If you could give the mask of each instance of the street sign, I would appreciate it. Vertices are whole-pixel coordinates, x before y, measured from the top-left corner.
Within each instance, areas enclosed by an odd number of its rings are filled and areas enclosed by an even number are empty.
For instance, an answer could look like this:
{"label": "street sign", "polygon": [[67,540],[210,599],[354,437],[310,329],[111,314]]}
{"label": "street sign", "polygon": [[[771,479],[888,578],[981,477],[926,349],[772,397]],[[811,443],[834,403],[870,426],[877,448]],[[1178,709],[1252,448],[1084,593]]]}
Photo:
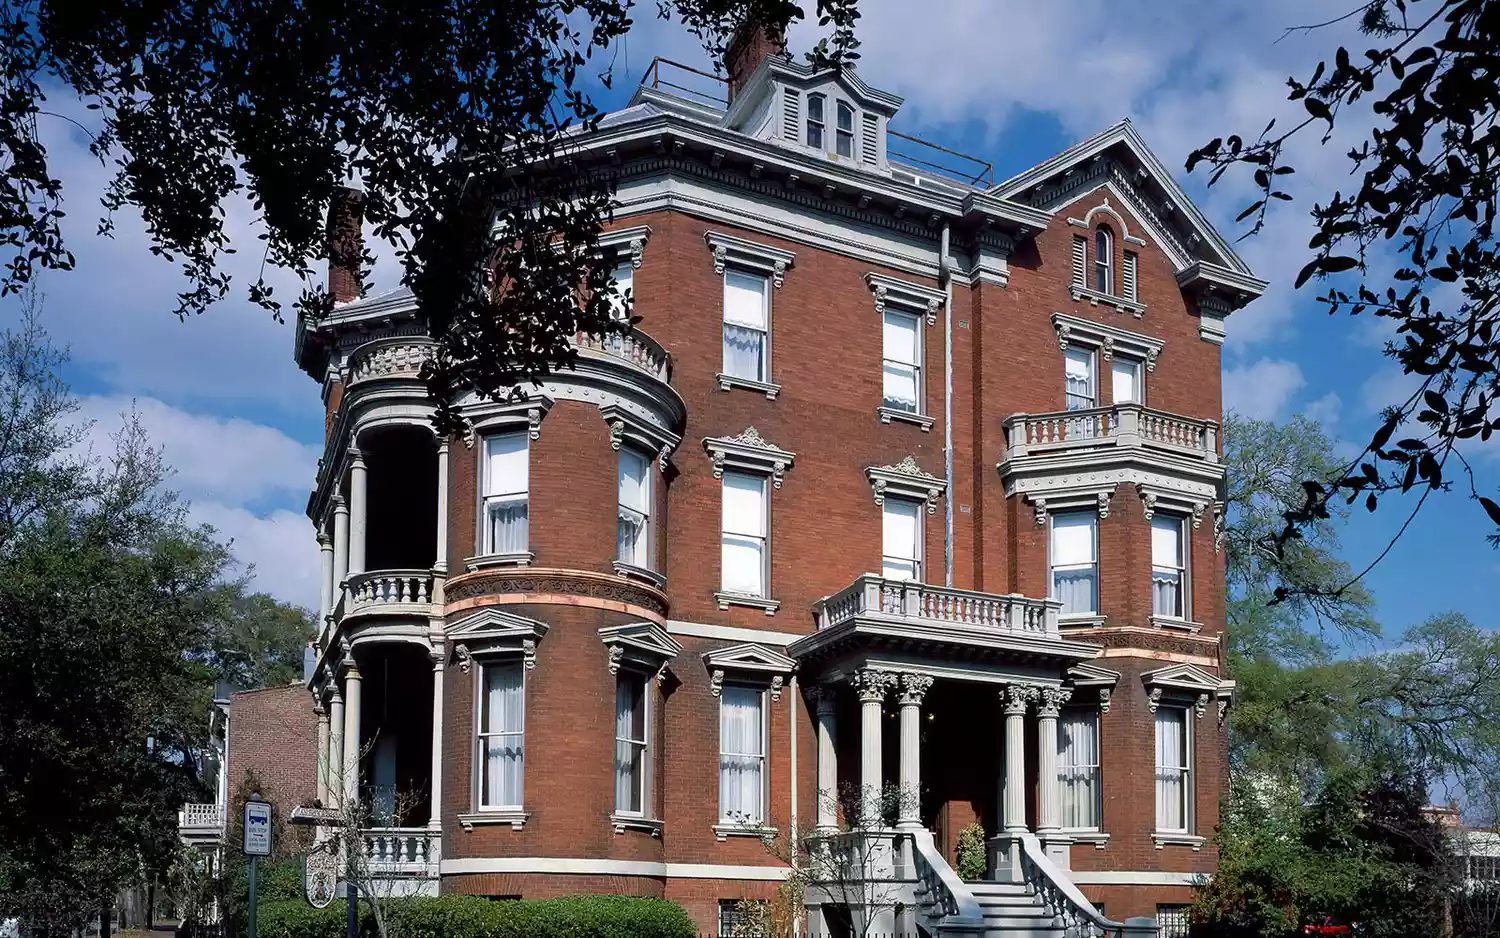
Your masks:
{"label": "street sign", "polygon": [[305,859],[305,891],[306,897],[312,906],[319,909],[327,907],[334,900],[339,872],[338,858],[333,849],[331,840],[321,845],[315,846]]}
{"label": "street sign", "polygon": [[338,810],[333,809],[310,807],[296,807],[292,812],[289,819],[290,823],[296,825],[314,825],[331,826],[336,825],[341,821],[342,815]]}
{"label": "street sign", "polygon": [[244,809],[244,853],[248,856],[269,856],[272,851],[272,807],[270,803],[259,800],[247,800]]}

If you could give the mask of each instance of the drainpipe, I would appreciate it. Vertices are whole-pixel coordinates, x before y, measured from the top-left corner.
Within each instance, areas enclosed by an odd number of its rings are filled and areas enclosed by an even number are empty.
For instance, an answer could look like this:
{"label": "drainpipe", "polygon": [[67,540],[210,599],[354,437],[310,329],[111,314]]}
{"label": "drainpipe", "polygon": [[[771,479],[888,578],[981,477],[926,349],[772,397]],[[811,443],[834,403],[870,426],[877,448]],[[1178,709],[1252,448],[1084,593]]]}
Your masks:
{"label": "drainpipe", "polygon": [[952,272],[949,258],[950,246],[950,226],[946,221],[942,227],[940,237],[938,275],[940,289],[945,292],[944,311],[944,330],[945,348],[944,371],[944,449],[946,489],[945,506],[945,585],[951,589],[954,585],[954,524],[953,501],[955,491],[953,429],[953,353]]}

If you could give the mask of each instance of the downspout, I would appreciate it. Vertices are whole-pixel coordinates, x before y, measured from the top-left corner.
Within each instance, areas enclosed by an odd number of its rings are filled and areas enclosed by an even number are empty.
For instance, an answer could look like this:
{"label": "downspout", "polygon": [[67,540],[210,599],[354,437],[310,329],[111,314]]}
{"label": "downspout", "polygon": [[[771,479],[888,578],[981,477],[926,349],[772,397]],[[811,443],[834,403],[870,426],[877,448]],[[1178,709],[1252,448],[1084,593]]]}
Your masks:
{"label": "downspout", "polygon": [[941,228],[938,271],[939,287],[945,292],[944,311],[944,451],[946,488],[945,507],[945,585],[951,589],[954,585],[954,524],[953,501],[955,489],[953,431],[953,311],[952,271],[949,258],[950,246],[950,226],[946,221]]}
{"label": "downspout", "polygon": [[[799,689],[795,672],[790,676],[788,692],[790,719],[789,735],[790,751],[789,765],[790,771],[790,815],[789,824],[790,864],[794,877],[798,868],[798,853],[797,846],[800,837],[799,818],[798,779],[798,751],[797,736]],[[793,938],[801,938],[801,923],[799,917],[793,916]]]}

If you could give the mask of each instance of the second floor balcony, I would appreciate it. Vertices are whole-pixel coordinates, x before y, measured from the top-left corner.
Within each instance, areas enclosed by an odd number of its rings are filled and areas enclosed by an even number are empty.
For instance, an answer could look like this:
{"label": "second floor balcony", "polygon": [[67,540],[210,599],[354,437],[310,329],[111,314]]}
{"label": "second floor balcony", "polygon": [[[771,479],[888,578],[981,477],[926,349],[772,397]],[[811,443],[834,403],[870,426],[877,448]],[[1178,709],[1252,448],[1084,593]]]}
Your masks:
{"label": "second floor balcony", "polygon": [[1218,422],[1177,415],[1135,404],[1117,404],[1110,406],[1041,414],[1016,414],[1005,420],[1009,459],[1080,454],[1105,450],[1141,449],[1208,463],[1219,463]]}
{"label": "second floor balcony", "polygon": [[206,846],[217,846],[223,841],[226,819],[225,805],[209,803],[185,803],[179,811],[178,820],[178,831],[180,839],[189,845]]}

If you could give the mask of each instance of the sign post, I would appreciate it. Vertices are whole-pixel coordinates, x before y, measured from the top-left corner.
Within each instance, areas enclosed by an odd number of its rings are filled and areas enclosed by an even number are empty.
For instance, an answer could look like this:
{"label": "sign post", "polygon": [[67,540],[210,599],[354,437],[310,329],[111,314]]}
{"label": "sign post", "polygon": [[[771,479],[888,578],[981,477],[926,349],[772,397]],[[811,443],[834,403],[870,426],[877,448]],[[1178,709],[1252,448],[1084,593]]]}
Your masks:
{"label": "sign post", "polygon": [[270,856],[272,849],[272,806],[256,791],[246,800],[244,808],[244,852],[249,858],[249,885],[248,938],[256,938],[257,928],[258,884],[258,861],[261,856]]}

